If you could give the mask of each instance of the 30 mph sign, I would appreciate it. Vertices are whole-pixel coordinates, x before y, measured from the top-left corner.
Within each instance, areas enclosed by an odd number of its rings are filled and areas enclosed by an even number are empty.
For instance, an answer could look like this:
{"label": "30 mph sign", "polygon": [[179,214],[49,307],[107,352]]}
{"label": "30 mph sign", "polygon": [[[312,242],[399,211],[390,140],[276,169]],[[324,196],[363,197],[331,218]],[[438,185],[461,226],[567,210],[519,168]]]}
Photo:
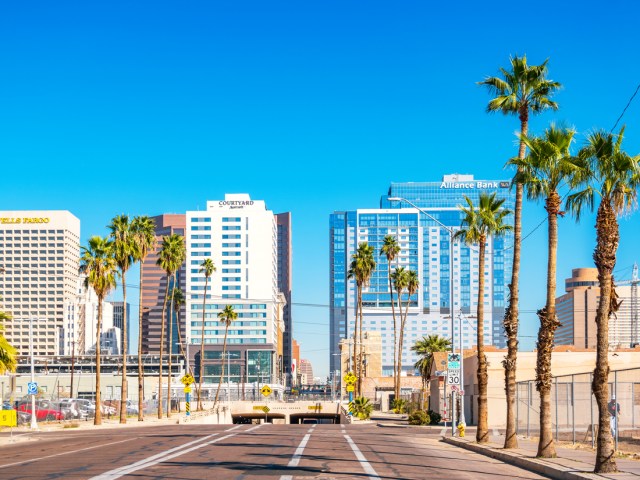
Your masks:
{"label": "30 mph sign", "polygon": [[449,369],[447,372],[447,384],[450,385],[460,385],[460,369]]}

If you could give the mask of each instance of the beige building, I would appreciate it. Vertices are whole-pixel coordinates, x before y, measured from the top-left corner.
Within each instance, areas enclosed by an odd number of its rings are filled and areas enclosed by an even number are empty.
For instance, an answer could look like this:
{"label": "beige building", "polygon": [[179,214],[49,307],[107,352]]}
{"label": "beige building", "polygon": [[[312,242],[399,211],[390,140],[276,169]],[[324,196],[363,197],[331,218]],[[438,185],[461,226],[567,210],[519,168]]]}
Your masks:
{"label": "beige building", "polygon": [[29,318],[33,323],[33,343],[35,355],[58,355],[61,351],[65,306],[75,299],[77,289],[80,249],[80,220],[68,211],[0,211],[0,297],[3,309],[13,317],[6,324],[6,336],[9,343],[16,347],[19,355],[29,355]]}

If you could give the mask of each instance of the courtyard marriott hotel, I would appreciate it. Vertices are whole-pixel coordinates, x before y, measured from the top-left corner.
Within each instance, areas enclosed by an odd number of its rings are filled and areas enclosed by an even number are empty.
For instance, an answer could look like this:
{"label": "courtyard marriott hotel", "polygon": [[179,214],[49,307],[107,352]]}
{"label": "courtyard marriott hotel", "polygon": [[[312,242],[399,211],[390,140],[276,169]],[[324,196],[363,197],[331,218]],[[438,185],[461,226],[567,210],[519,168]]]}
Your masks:
{"label": "courtyard marriott hotel", "polygon": [[[403,371],[410,372],[418,358],[410,347],[423,336],[436,334],[459,342],[459,323],[461,319],[463,346],[468,348],[476,344],[476,328],[478,249],[455,241],[453,253],[453,272],[450,272],[450,229],[458,231],[463,217],[458,206],[465,204],[464,196],[469,197],[476,206],[481,193],[497,193],[497,197],[505,200],[503,207],[513,211],[514,197],[509,180],[477,180],[471,175],[444,175],[440,182],[392,183],[387,194],[380,199],[380,208],[337,211],[330,215],[330,329],[331,371],[340,370],[340,339],[352,338],[355,321],[356,287],[353,280],[347,278],[349,265],[359,243],[367,242],[374,247],[374,255],[377,265],[368,285],[363,290],[363,331],[380,331],[382,338],[382,375],[393,375],[393,325],[388,278],[389,266],[385,256],[379,253],[386,235],[395,236],[401,249],[391,268],[398,266],[417,271],[421,288],[410,299],[403,346]],[[506,344],[502,324],[512,264],[513,232],[504,237],[489,239],[486,252],[485,303],[485,342],[503,348]],[[454,328],[451,332],[450,289],[453,275]],[[423,210],[448,228],[444,228],[419,210]],[[512,222],[512,215],[506,221]]]}
{"label": "courtyard marriott hotel", "polygon": [[33,321],[34,355],[59,355],[61,351],[65,306],[75,298],[78,285],[80,220],[68,211],[0,211],[0,308],[11,315],[11,319],[4,322],[6,329],[5,334],[9,343],[17,348],[19,355],[29,355],[29,318]]}

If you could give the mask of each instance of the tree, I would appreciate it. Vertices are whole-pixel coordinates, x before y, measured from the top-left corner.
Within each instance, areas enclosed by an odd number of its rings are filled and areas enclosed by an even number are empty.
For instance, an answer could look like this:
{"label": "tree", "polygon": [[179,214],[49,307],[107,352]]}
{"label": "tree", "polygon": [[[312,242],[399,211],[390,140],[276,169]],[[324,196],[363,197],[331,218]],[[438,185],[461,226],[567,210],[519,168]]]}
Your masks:
{"label": "tree", "polygon": [[363,305],[362,298],[363,290],[368,284],[372,274],[376,267],[376,263],[373,256],[374,250],[367,242],[363,242],[358,245],[358,249],[352,256],[352,260],[348,274],[348,278],[354,278],[356,283],[357,299],[355,318],[353,364],[356,371],[357,379],[356,394],[361,395],[363,368],[363,332],[362,334]]}
{"label": "tree", "polygon": [[[487,104],[487,113],[500,112],[506,115],[517,115],[520,121],[520,138],[526,137],[528,133],[529,118],[530,114],[539,114],[549,109],[557,111],[558,105],[550,98],[561,87],[560,83],[547,79],[547,59],[540,65],[528,65],[526,55],[521,57],[515,56],[510,59],[511,70],[500,69],[501,77],[487,77],[478,84],[486,86],[493,98]],[[517,448],[515,403],[516,399],[516,378],[519,286],[521,243],[521,224],[523,189],[521,184],[516,183],[516,193],[514,217],[514,248],[511,281],[509,287],[510,293],[504,320],[505,333],[507,337],[507,355],[502,363],[505,369],[505,386],[507,405],[507,418],[504,448]],[[519,146],[518,158],[523,159],[527,147],[521,139]]]}
{"label": "tree", "polygon": [[[392,281],[397,294],[398,302],[398,308],[400,315],[400,331],[399,336],[403,336],[404,322],[402,312],[402,295],[408,284],[408,271],[403,267],[397,267],[392,274]],[[396,399],[400,399],[401,372],[396,361],[396,371],[394,371],[394,394]],[[399,356],[400,349],[399,347],[398,356]]]}
{"label": "tree", "polygon": [[394,292],[391,275],[392,274],[391,269],[392,262],[397,259],[397,257],[401,250],[396,238],[391,235],[386,235],[383,240],[383,245],[380,251],[380,255],[385,255],[387,262],[387,272],[389,287],[389,291],[392,311],[393,323],[393,366],[394,386],[397,381],[396,375],[397,371],[397,338],[398,334],[397,329],[397,323],[395,309],[394,297],[393,292]]}
{"label": "tree", "polygon": [[487,240],[492,236],[496,237],[504,234],[513,227],[504,223],[505,217],[512,212],[501,207],[505,200],[496,199],[496,194],[481,193],[477,209],[471,200],[465,196],[467,206],[460,206],[463,216],[460,230],[455,233],[454,238],[460,238],[468,245],[478,245],[478,288],[477,311],[477,351],[478,365],[477,369],[478,389],[478,420],[476,437],[477,443],[485,443],[489,441],[487,398],[488,377],[487,366],[487,361],[484,349],[484,289],[485,255]]}
{"label": "tree", "polygon": [[[189,361],[186,354],[181,332],[181,322],[180,315],[182,307],[186,304],[186,298],[183,291],[179,288],[174,285],[174,288],[172,292],[173,303],[173,307],[176,318],[178,339],[178,343],[182,356]],[[188,373],[192,374],[193,370],[189,362]]]}
{"label": "tree", "polygon": [[209,279],[216,270],[214,263],[210,258],[206,258],[202,263],[199,273],[204,273],[205,277],[205,282],[203,298],[202,313],[202,324],[200,346],[200,351],[199,384],[197,395],[197,400],[198,410],[203,410],[201,396],[204,374],[204,336],[206,317],[206,300],[207,296]]}
{"label": "tree", "polygon": [[134,233],[128,215],[123,214],[113,218],[110,225],[107,227],[111,230],[110,237],[113,243],[114,258],[119,269],[122,281],[123,301],[122,346],[122,375],[120,409],[120,424],[126,423],[126,407],[128,395],[128,389],[126,373],[127,365],[127,307],[126,273],[135,260],[133,255],[135,250],[134,237]]}
{"label": "tree", "polygon": [[592,384],[592,390],[598,406],[599,420],[595,469],[595,473],[607,473],[616,472],[615,449],[610,427],[610,416],[607,409],[609,393],[608,382],[609,318],[618,308],[612,274],[616,261],[616,257],[620,236],[617,217],[630,211],[637,201],[637,189],[640,183],[640,156],[631,156],[622,149],[624,126],[618,135],[604,131],[597,131],[589,135],[585,146],[579,151],[578,156],[589,164],[589,180],[583,188],[567,197],[567,207],[579,220],[582,208],[593,210],[596,195],[600,197],[596,218],[596,245],[593,256],[598,273],[600,295],[596,316],[597,334],[597,347],[596,364]]}
{"label": "tree", "polygon": [[0,374],[3,374],[7,371],[14,372],[17,364],[16,359],[17,351],[8,341],[2,332],[3,332],[5,328],[1,323],[10,319],[10,315],[0,310]]}
{"label": "tree", "polygon": [[101,386],[100,379],[101,351],[100,346],[103,311],[103,303],[106,296],[116,286],[116,279],[117,265],[114,256],[113,244],[109,239],[98,236],[94,236],[89,239],[88,247],[81,247],[80,272],[86,275],[85,288],[92,287],[98,299],[98,314],[96,330],[96,366],[95,397],[96,409],[94,419],[94,425],[101,425],[102,421],[101,400],[100,390]]}
{"label": "tree", "polygon": [[220,322],[224,323],[225,327],[225,334],[223,342],[223,351],[221,357],[221,373],[218,385],[214,402],[214,408],[217,403],[219,398],[220,387],[224,377],[225,368],[225,358],[226,354],[227,340],[228,330],[233,321],[237,320],[237,314],[234,309],[232,305],[226,305],[224,309],[218,313],[218,317]]}
{"label": "tree", "polygon": [[426,390],[427,383],[430,379],[430,375],[434,352],[445,352],[451,348],[451,340],[437,335],[424,336],[410,348],[420,356],[414,366],[420,373],[422,379],[423,395]]}
{"label": "tree", "polygon": [[[402,368],[404,334],[411,298],[418,291],[419,285],[419,278],[417,272],[409,269],[406,273],[406,283],[407,297],[404,315],[401,311],[401,321],[398,346],[398,366],[397,386],[398,394],[400,393]],[[395,397],[399,399],[399,396]]]}
{"label": "tree", "polygon": [[581,183],[588,171],[588,165],[577,157],[571,157],[570,148],[573,142],[575,131],[569,128],[557,127],[553,123],[541,137],[523,137],[523,141],[529,150],[529,154],[524,159],[514,158],[509,163],[518,167],[514,181],[523,186],[529,199],[534,200],[544,199],[548,226],[548,257],[546,306],[538,311],[540,322],[537,345],[536,388],[540,394],[540,433],[537,457],[552,458],[556,456],[553,438],[551,410],[551,392],[552,382],[551,361],[555,332],[560,324],[557,318],[555,301],[556,293],[556,267],[558,235],[558,216],[564,216],[561,207],[562,200],[558,191],[566,184],[572,185]]}
{"label": "tree", "polygon": [[[168,236],[164,236],[156,264],[166,272],[166,283],[162,313],[160,344],[160,351],[159,353],[160,359],[158,397],[158,418],[162,418],[163,414],[162,403],[163,361],[163,351],[165,340],[165,333],[167,305],[169,298],[169,285],[175,273],[180,267],[184,261],[186,256],[186,251],[184,239],[181,235],[176,234],[172,234]],[[170,416],[170,408],[171,372],[169,369],[168,388],[168,395],[167,416]]]}
{"label": "tree", "polygon": [[133,257],[135,262],[140,262],[139,295],[139,316],[138,343],[138,421],[143,421],[144,417],[144,392],[142,351],[143,313],[143,292],[142,288],[143,284],[143,278],[144,262],[148,254],[156,248],[155,227],[154,221],[149,216],[135,216],[131,223],[131,228],[133,239]]}

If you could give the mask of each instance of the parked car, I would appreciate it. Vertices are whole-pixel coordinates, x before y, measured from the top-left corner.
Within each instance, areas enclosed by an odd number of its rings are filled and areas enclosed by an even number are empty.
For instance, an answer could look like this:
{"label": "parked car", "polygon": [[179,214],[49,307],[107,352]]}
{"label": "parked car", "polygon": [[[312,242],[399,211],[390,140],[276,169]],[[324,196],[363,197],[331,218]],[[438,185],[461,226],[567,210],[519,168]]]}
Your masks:
{"label": "parked car", "polygon": [[95,414],[95,405],[92,401],[85,399],[76,399],[76,404],[77,402],[79,413],[80,411],[81,418],[93,417]]}
{"label": "parked car", "polygon": [[138,405],[134,404],[131,400],[127,400],[126,407],[127,415],[138,415],[139,411]]}
{"label": "parked car", "polygon": [[62,411],[65,415],[66,419],[77,419],[81,418],[81,414],[76,399],[62,399],[59,403]]}
{"label": "parked car", "polygon": [[[46,400],[36,400],[36,419],[39,421],[45,421],[64,420],[65,416],[63,412],[50,401]],[[31,401],[20,401],[16,410],[32,414],[33,414]]]}

